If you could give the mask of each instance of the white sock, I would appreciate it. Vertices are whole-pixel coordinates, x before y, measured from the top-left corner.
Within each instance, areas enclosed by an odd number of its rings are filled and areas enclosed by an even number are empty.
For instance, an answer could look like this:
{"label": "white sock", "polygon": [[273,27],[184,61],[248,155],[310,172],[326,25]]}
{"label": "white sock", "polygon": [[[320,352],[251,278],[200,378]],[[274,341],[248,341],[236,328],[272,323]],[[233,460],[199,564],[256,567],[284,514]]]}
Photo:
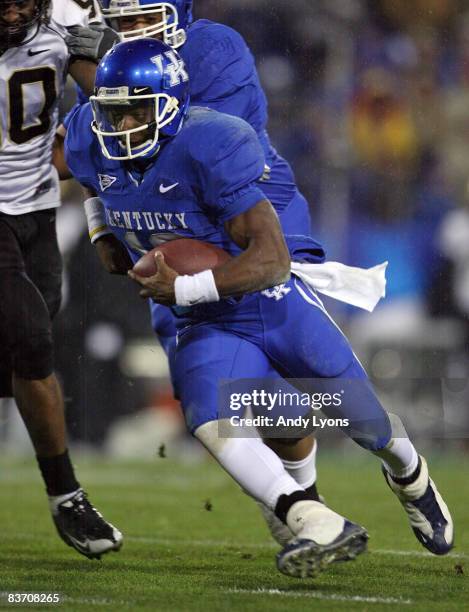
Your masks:
{"label": "white sock", "polygon": [[373,453],[382,459],[382,463],[390,475],[395,478],[406,478],[412,475],[415,471],[418,465],[418,455],[415,448],[408,438],[392,438],[386,447],[379,451]]}
{"label": "white sock", "polygon": [[315,483],[317,478],[316,464],[317,442],[315,439],[312,450],[306,457],[298,461],[292,461],[281,459],[282,462],[285,469],[290,475],[302,488],[306,489]]}
{"label": "white sock", "polygon": [[385,468],[392,477],[397,478],[406,478],[412,475],[415,471],[418,465],[418,455],[416,450],[412,443],[409,439],[401,420],[397,415],[390,413],[389,415],[392,427],[393,436],[387,445],[382,450],[372,452],[377,456],[380,457]]}
{"label": "white sock", "polygon": [[274,511],[279,496],[283,494],[288,495],[302,488],[286,471],[279,457],[258,438],[219,438],[218,433],[219,421],[212,421],[203,425],[196,430],[194,435],[199,439],[220,464],[247,493]]}

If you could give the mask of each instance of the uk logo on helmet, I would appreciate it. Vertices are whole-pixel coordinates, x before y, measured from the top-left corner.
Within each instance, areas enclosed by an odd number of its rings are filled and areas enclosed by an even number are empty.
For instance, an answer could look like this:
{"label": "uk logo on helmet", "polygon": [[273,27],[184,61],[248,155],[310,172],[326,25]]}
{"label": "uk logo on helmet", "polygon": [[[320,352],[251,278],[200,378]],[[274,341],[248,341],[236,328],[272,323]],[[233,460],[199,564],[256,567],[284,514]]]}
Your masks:
{"label": "uk logo on helmet", "polygon": [[189,80],[189,76],[184,64],[183,60],[178,58],[173,51],[167,51],[165,54],[166,58],[170,60],[170,63],[163,64],[163,56],[160,54],[150,58],[150,61],[157,66],[160,72],[169,76],[169,86],[173,87]]}

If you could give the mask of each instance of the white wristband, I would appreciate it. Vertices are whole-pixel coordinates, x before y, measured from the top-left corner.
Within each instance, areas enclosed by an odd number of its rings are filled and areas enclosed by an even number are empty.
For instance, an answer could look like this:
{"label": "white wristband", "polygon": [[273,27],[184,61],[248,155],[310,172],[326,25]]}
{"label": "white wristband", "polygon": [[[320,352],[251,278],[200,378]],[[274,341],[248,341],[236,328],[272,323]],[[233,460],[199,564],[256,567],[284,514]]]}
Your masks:
{"label": "white wristband", "polygon": [[99,238],[105,235],[113,233],[107,226],[103,204],[99,197],[93,197],[88,199],[84,203],[84,207],[87,220],[89,235],[92,244]]}
{"label": "white wristband", "polygon": [[176,304],[180,306],[192,306],[203,303],[214,302],[218,302],[220,298],[215,282],[212,270],[206,270],[194,275],[186,275],[178,276],[175,281],[175,290]]}

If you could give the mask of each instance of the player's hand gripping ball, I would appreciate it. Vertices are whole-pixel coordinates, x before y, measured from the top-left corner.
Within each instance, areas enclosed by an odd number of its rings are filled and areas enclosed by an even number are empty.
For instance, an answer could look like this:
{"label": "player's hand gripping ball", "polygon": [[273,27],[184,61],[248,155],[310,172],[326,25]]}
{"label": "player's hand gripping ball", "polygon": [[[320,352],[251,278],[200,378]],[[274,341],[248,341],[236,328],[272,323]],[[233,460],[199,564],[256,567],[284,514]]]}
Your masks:
{"label": "player's hand gripping ball", "polygon": [[150,298],[159,303],[169,305],[175,305],[174,282],[177,275],[191,275],[209,269],[213,269],[223,264],[231,258],[230,254],[217,246],[194,239],[185,239],[181,238],[167,242],[153,249],[144,255],[134,266],[132,270],[128,273],[130,277],[141,285],[140,297]]}

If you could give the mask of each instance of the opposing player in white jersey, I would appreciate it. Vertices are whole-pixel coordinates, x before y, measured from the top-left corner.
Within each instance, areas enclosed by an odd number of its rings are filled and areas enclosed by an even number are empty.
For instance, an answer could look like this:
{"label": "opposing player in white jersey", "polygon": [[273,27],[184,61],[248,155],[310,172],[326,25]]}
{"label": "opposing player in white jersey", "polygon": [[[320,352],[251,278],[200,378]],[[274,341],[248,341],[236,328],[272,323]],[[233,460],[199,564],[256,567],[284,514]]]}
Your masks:
{"label": "opposing player in white jersey", "polygon": [[[98,0],[52,0],[52,20],[67,28],[74,26],[85,26],[94,25],[90,33],[93,37],[88,40],[87,59],[92,55],[98,61],[114,42],[118,42],[119,36],[110,28],[105,25]],[[74,78],[79,81],[86,79],[87,88],[78,88],[79,99],[83,98],[82,102],[87,101],[88,90],[93,88],[95,71],[95,66],[90,61],[82,62],[75,57],[71,73]],[[67,179],[71,177],[70,173],[65,163],[63,147],[66,130],[63,125],[59,125],[56,133],[53,154],[53,163],[59,174],[60,179]],[[69,38],[73,35],[69,32]]]}
{"label": "opposing player in white jersey", "polygon": [[100,10],[99,5],[97,0],[52,0],[52,19],[56,22],[66,27],[79,25],[86,26],[91,23],[98,23],[102,22],[102,16]]}
{"label": "opposing player in white jersey", "polygon": [[[51,321],[59,308],[61,295],[61,260],[57,244],[55,225],[55,210],[60,204],[57,172],[51,163],[52,149],[58,116],[58,107],[70,61],[68,50],[65,42],[66,30],[50,19],[50,0],[0,0],[0,354],[0,397],[14,397],[31,439],[48,494],[53,519],[59,534],[65,542],[87,557],[96,558],[111,550],[119,550],[123,536],[93,508],[76,479],[66,446],[63,396],[54,372]],[[80,72],[79,63],[74,63],[75,74]]]}

